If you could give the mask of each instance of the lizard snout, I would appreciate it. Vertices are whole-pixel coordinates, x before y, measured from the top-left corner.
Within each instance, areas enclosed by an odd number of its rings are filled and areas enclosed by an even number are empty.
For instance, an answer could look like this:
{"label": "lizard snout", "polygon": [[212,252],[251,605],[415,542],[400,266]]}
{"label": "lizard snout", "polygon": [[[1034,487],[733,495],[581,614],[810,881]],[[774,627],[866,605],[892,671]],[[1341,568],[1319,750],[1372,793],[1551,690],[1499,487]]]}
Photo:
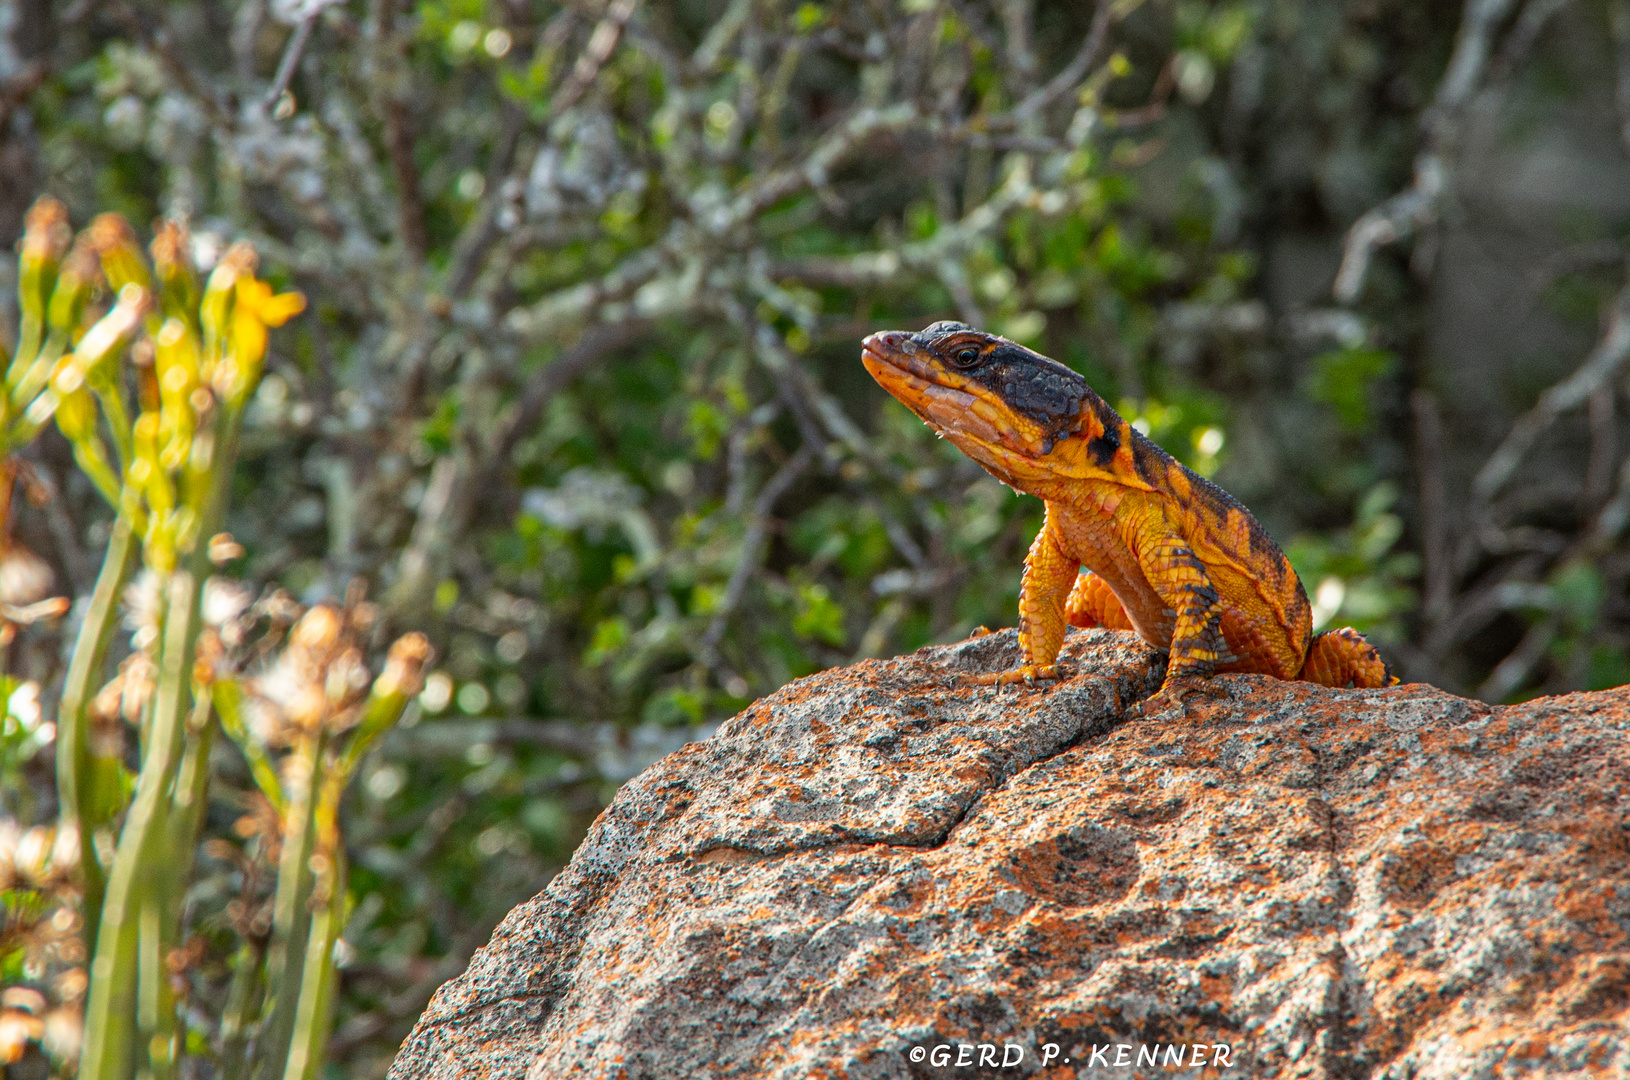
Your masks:
{"label": "lizard snout", "polygon": [[902,331],[880,331],[867,336],[862,343],[864,352],[885,360],[893,354],[912,355],[917,351],[917,347],[910,334]]}

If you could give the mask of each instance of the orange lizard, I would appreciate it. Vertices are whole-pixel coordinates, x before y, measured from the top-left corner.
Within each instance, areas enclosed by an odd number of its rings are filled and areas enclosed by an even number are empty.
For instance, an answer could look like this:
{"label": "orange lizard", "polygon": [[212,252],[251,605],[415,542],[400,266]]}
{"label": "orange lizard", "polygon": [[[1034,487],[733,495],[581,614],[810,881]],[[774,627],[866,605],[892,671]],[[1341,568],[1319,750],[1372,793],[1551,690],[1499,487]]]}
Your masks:
{"label": "orange lizard", "polygon": [[1303,586],[1279,547],[1239,501],[1175,460],[1127,423],[1071,369],[1010,341],[955,322],[939,322],[918,333],[897,331],[872,334],[863,342],[863,364],[890,393],[1004,484],[1045,500],[1045,520],[1026,557],[1019,604],[1022,663],[1017,669],[975,677],[973,682],[1002,684],[1058,677],[1056,662],[1068,625],[1132,630],[1171,659],[1159,695],[1144,706],[1180,702],[1215,673],[1257,673],[1339,687],[1383,687],[1399,682],[1364,636],[1349,627],[1313,635],[1310,606]]}

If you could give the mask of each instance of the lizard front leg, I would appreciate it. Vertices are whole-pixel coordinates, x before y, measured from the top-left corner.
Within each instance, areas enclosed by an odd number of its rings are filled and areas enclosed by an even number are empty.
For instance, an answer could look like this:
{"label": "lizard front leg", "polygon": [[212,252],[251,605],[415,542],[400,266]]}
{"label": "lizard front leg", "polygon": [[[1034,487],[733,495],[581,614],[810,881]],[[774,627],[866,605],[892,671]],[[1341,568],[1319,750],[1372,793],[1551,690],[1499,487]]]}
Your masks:
{"label": "lizard front leg", "polygon": [[1148,716],[1170,705],[1180,705],[1185,697],[1195,692],[1212,693],[1207,683],[1227,648],[1221,631],[1222,603],[1202,561],[1179,535],[1169,535],[1156,540],[1140,553],[1140,564],[1149,583],[1175,615],[1166,676],[1159,692],[1138,711]]}
{"label": "lizard front leg", "polygon": [[1057,538],[1052,510],[1049,506],[1046,518],[1026,557],[1019,602],[1019,637],[1022,654],[1022,666],[1012,670],[975,676],[968,681],[978,684],[1004,684],[1054,678],[1059,676],[1055,662],[1065,637],[1065,603],[1079,569],[1079,562],[1066,555]]}

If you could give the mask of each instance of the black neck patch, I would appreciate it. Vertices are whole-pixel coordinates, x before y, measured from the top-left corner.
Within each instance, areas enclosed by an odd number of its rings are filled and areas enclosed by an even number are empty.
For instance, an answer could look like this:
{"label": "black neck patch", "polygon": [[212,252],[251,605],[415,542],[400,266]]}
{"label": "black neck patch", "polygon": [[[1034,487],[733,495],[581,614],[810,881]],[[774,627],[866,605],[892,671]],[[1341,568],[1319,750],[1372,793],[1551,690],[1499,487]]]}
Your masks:
{"label": "black neck patch", "polygon": [[1120,417],[1100,398],[1093,394],[1094,400],[1092,406],[1103,430],[1102,434],[1088,441],[1087,449],[1100,469],[1108,470],[1121,444],[1119,433]]}
{"label": "black neck patch", "polygon": [[1066,438],[1078,430],[1081,407],[1089,392],[1084,377],[1064,365],[1008,341],[1000,341],[979,366],[967,372],[967,376],[1000,397],[1007,406],[1046,430],[1051,441]]}

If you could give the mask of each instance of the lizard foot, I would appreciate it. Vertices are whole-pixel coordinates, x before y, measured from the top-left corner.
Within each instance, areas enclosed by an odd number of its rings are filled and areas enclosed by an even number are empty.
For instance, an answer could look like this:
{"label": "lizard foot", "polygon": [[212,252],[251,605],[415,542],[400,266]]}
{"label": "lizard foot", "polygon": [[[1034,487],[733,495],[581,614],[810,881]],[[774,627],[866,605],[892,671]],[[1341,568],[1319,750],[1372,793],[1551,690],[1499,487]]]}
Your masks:
{"label": "lizard foot", "polygon": [[1186,717],[1188,713],[1187,700],[1191,697],[1203,697],[1215,700],[1226,700],[1229,696],[1226,690],[1208,677],[1196,676],[1169,677],[1158,692],[1151,697],[1133,705],[1126,711],[1126,720],[1152,719],[1175,709]]}
{"label": "lizard foot", "polygon": [[998,687],[1018,683],[1032,684],[1038,680],[1050,680],[1062,677],[1057,664],[1039,665],[1032,664],[1000,672],[961,676],[960,681],[965,685],[993,685]]}

